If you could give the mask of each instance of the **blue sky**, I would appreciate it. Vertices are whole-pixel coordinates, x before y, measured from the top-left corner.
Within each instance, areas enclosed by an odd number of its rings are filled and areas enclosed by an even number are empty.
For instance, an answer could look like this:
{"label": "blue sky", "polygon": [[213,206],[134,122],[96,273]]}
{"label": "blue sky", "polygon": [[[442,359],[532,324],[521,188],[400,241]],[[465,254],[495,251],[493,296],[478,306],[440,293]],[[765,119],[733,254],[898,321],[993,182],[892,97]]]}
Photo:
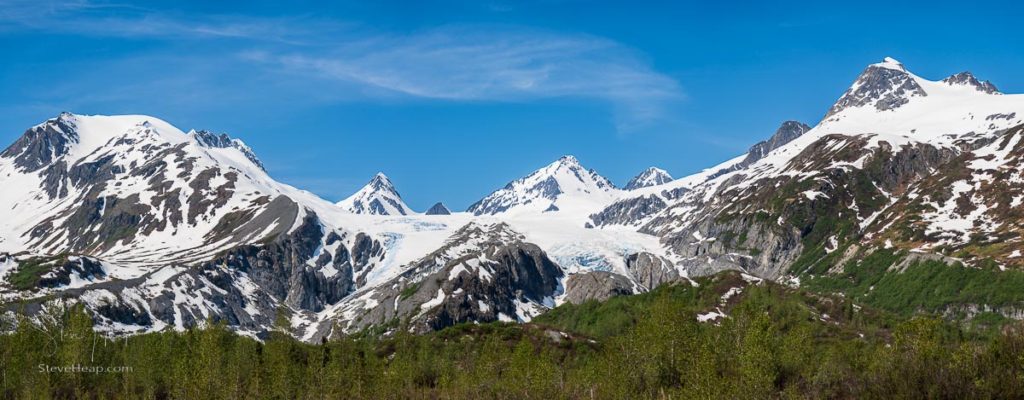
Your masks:
{"label": "blue sky", "polygon": [[892,55],[922,77],[937,79],[967,69],[1006,92],[1024,93],[1024,39],[1016,22],[1024,7],[1014,2],[850,2],[791,2],[749,6],[730,2],[627,2],[543,1],[423,2],[188,1],[156,3],[86,0],[62,2],[0,0],[0,142],[10,143],[27,128],[62,111],[89,114],[150,114],[181,127],[226,132],[251,144],[275,178],[336,201],[357,190],[379,170],[388,174],[412,208],[422,210],[440,200],[459,210],[493,190],[567,153],[621,185],[642,169],[655,164],[680,177],[740,154],[751,144],[770,135],[783,120],[794,119],[813,125],[866,65]]}

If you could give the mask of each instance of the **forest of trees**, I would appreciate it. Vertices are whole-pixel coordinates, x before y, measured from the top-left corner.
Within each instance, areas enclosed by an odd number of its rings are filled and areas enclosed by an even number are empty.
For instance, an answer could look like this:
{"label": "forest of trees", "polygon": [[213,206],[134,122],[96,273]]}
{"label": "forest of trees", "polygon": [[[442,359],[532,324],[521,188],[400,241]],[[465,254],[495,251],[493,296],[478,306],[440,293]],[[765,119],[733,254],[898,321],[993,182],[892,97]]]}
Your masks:
{"label": "forest of trees", "polygon": [[[384,336],[363,334],[310,345],[275,331],[263,342],[232,333],[220,323],[184,332],[163,332],[111,339],[93,333],[91,318],[79,307],[52,312],[39,323],[7,321],[0,339],[0,398],[193,399],[632,399],[882,398],[889,399],[946,398],[1024,398],[1024,334],[1021,326],[1009,323],[987,329],[925,317],[902,318],[879,312],[875,315],[837,300],[819,298],[771,285],[750,286],[718,323],[697,323],[696,310],[704,300],[714,298],[711,286],[674,285],[643,295],[559,308],[531,324],[465,324],[423,336],[397,333]],[[823,315],[821,305],[826,303],[834,315]],[[81,370],[69,372],[56,369],[76,365]]]}

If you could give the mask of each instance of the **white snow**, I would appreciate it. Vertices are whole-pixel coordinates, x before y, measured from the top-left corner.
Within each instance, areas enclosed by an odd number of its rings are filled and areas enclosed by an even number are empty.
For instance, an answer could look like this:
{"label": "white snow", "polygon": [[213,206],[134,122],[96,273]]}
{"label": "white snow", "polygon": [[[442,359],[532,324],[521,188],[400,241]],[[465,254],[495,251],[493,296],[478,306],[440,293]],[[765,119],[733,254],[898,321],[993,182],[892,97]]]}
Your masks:
{"label": "white snow", "polygon": [[439,288],[435,297],[428,301],[421,304],[420,307],[421,311],[425,311],[442,304],[446,296],[443,290]]}
{"label": "white snow", "polygon": [[[616,226],[588,229],[589,216],[615,202],[640,196],[656,196],[671,205],[663,214],[670,225],[655,227],[669,231],[686,229],[689,219],[709,203],[742,200],[733,192],[721,197],[728,190],[746,188],[760,179],[783,176],[823,180],[821,173],[793,160],[812,143],[827,137],[826,152],[847,150],[855,138],[868,140],[868,147],[925,144],[953,148],[956,140],[977,140],[1021,123],[1019,117],[989,118],[998,114],[1024,116],[1024,95],[990,95],[970,87],[923,79],[909,72],[896,60],[887,58],[874,66],[906,72],[928,95],[913,97],[897,108],[881,111],[872,106],[850,107],[818,123],[813,129],[748,167],[713,177],[718,172],[732,167],[747,157],[745,153],[714,167],[677,180],[629,191],[619,190],[599,174],[583,167],[575,157],[566,156],[487,196],[483,203],[508,210],[477,216],[467,212],[430,216],[419,215],[409,209],[387,177],[381,174],[353,196],[336,204],[272,179],[238,147],[214,148],[199,145],[194,137],[164,121],[148,116],[65,116],[79,135],[63,159],[69,166],[112,156],[115,164],[129,171],[148,163],[163,163],[160,171],[169,181],[164,193],[177,193],[177,209],[157,208],[152,215],[167,226],[95,252],[111,278],[128,279],[150,273],[139,296],[157,291],[182,269],[164,266],[170,258],[186,264],[210,259],[219,252],[239,243],[234,237],[211,243],[206,237],[229,211],[263,211],[253,200],[285,196],[301,206],[297,221],[280,220],[259,229],[244,241],[256,242],[288,222],[294,229],[305,215],[315,214],[324,225],[324,232],[345,233],[343,241],[331,247],[322,242],[316,254],[336,254],[340,246],[351,246],[356,231],[367,234],[384,245],[384,255],[362,271],[367,282],[343,302],[361,299],[361,306],[370,306],[369,290],[398,276],[412,263],[441,248],[455,231],[469,223],[489,226],[506,222],[524,241],[538,245],[569,274],[601,269],[625,274],[624,256],[645,251],[678,262],[682,259],[666,250],[656,236],[639,233],[636,226]],[[5,210],[0,222],[0,251],[13,253],[28,249],[38,254],[55,253],[79,238],[72,231],[59,228],[41,239],[24,234],[47,219],[58,226],[67,219],[67,210],[78,206],[84,191],[66,182],[60,183],[69,196],[51,200],[44,190],[41,174],[20,172],[11,159],[0,159],[0,185],[25,189],[0,191],[0,210]],[[1005,145],[1000,139],[975,151],[978,156],[967,165],[976,172],[973,178],[952,184],[953,196],[948,201],[931,203],[933,210],[923,215],[928,231],[953,244],[967,240],[978,224],[989,227],[988,206],[971,195],[981,183],[992,180],[990,172],[1006,167],[1012,157],[1010,150],[1022,139],[1017,135]],[[117,173],[101,195],[100,214],[115,212],[109,200],[136,196],[147,205],[160,200],[147,178]],[[189,215],[188,196],[209,197],[230,185],[228,174],[238,175],[225,205],[200,212],[194,222],[171,223],[170,210]],[[174,157],[139,150],[145,147],[162,149],[178,146],[194,164],[193,175],[214,168],[210,189],[193,189],[189,180],[176,178],[186,170]],[[205,311],[207,306],[175,280],[173,301]],[[480,243],[471,242],[435,255],[445,262],[479,250]],[[493,279],[485,263],[479,260],[452,268],[449,279],[474,268],[481,278]],[[369,204],[376,200],[386,215],[354,214],[355,203]],[[543,305],[522,303],[517,310],[517,319],[526,320]],[[967,215],[956,214],[956,200],[964,196],[977,207]],[[852,161],[835,162],[827,168],[862,168],[865,157]],[[822,191],[808,189],[801,197],[812,200],[828,197]],[[862,228],[883,215],[884,209],[861,221]],[[838,237],[828,237],[827,252],[838,249]],[[644,184],[666,172],[652,167]],[[10,263],[0,264],[0,280],[12,269]],[[334,277],[338,272],[330,263],[320,271]],[[1010,205],[1017,208],[1024,202],[1024,196],[1013,196]],[[714,241],[694,229],[693,238],[698,241]],[[443,291],[422,306],[443,302]],[[334,304],[316,318],[344,308]],[[242,279],[247,295],[256,289]],[[686,192],[676,199],[667,194]],[[891,205],[898,198],[887,193]],[[72,285],[89,285],[77,279]]]}
{"label": "white snow", "polygon": [[384,215],[410,215],[416,213],[405,204],[389,178],[384,173],[377,173],[368,184],[351,196],[337,203],[339,207],[353,213]]}
{"label": "white snow", "polygon": [[806,198],[810,200],[814,200],[819,197],[828,198],[828,196],[822,192],[813,190],[807,190],[802,193]]}
{"label": "white snow", "polygon": [[698,322],[706,322],[713,321],[720,318],[727,317],[727,315],[723,313],[720,309],[716,308],[715,310],[706,313],[698,314],[696,318]]}
{"label": "white snow", "polygon": [[671,182],[673,179],[669,173],[661,168],[653,167],[649,167],[631,180],[626,187],[627,190],[633,190],[641,188],[656,186]]}

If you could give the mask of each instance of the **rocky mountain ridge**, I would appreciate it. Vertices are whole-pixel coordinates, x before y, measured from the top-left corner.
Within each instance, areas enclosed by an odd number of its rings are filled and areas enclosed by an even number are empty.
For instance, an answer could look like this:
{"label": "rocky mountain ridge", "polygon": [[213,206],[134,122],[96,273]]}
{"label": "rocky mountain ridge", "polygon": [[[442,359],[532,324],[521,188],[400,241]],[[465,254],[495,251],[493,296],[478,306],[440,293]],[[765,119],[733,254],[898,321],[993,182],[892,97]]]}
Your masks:
{"label": "rocky mountain ridge", "polygon": [[[157,118],[142,116],[83,116],[65,113],[31,128],[0,155],[0,184],[26,189],[0,193],[0,250],[0,303],[37,309],[52,301],[83,302],[107,331],[116,334],[188,327],[219,319],[245,335],[264,336],[280,313],[287,313],[293,335],[308,341],[374,327],[422,332],[465,322],[526,321],[559,304],[644,292],[664,284],[731,269],[793,285],[839,276],[880,251],[898,255],[885,274],[896,274],[923,259],[1008,270],[1021,269],[1020,191],[1024,96],[998,93],[993,85],[964,72],[939,81],[925,80],[889,58],[866,69],[814,127],[787,120],[774,134],[730,161],[675,180],[653,167],[622,189],[568,155],[486,196],[462,213],[453,213],[439,203],[422,215],[409,210],[388,178],[380,173],[354,195],[336,205],[271,179],[251,149],[236,139],[203,131],[184,132]],[[962,305],[984,310],[985,303]]]}
{"label": "rocky mountain ridge", "polygon": [[415,213],[404,202],[391,180],[384,173],[377,173],[364,187],[351,196],[338,202],[338,206],[352,213],[378,215],[407,215]]}

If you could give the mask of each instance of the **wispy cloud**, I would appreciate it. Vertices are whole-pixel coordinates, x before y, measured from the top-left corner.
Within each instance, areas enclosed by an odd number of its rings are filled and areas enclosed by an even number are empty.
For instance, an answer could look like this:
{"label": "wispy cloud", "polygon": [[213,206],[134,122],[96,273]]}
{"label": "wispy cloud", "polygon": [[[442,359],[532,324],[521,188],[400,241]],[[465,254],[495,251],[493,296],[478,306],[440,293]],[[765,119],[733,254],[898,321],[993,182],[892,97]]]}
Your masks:
{"label": "wispy cloud", "polygon": [[303,39],[318,35],[332,34],[335,30],[344,28],[349,25],[333,21],[320,21],[302,17],[280,17],[276,18],[217,15],[176,17],[171,13],[126,4],[99,2],[84,0],[60,1],[0,0],[0,32],[19,29],[100,37],[114,37],[138,39],[149,38],[174,40],[187,39],[203,40],[230,39],[245,39],[261,42],[276,42],[300,45]]}
{"label": "wispy cloud", "polygon": [[682,97],[678,83],[669,77],[654,71],[633,51],[610,40],[584,35],[568,35],[509,26],[458,26],[440,28],[405,36],[374,36],[340,44],[321,51],[252,52],[244,55],[247,59],[302,73],[312,73],[324,78],[363,84],[416,97],[462,101],[520,101],[545,98],[571,97],[603,99],[615,106],[620,127],[627,128],[663,116],[667,104]]}
{"label": "wispy cloud", "polygon": [[[310,18],[266,18],[231,16],[175,18],[169,14],[115,4],[80,1],[48,3],[39,9],[37,3],[20,0],[0,0],[0,20],[9,26],[46,32],[111,37],[202,41],[203,47],[219,53],[209,59],[209,63],[225,63],[224,68],[245,69],[252,74],[287,74],[289,79],[310,79],[372,89],[359,91],[361,97],[395,96],[452,101],[518,102],[554,98],[574,98],[604,101],[614,109],[615,124],[624,132],[669,116],[668,107],[683,96],[679,84],[672,78],[654,70],[640,53],[614,41],[589,35],[547,31],[518,26],[467,25],[447,26],[403,34],[374,31],[349,24]],[[234,53],[237,57],[224,57],[224,47],[250,49]],[[216,47],[217,41],[236,41],[230,45]]]}

